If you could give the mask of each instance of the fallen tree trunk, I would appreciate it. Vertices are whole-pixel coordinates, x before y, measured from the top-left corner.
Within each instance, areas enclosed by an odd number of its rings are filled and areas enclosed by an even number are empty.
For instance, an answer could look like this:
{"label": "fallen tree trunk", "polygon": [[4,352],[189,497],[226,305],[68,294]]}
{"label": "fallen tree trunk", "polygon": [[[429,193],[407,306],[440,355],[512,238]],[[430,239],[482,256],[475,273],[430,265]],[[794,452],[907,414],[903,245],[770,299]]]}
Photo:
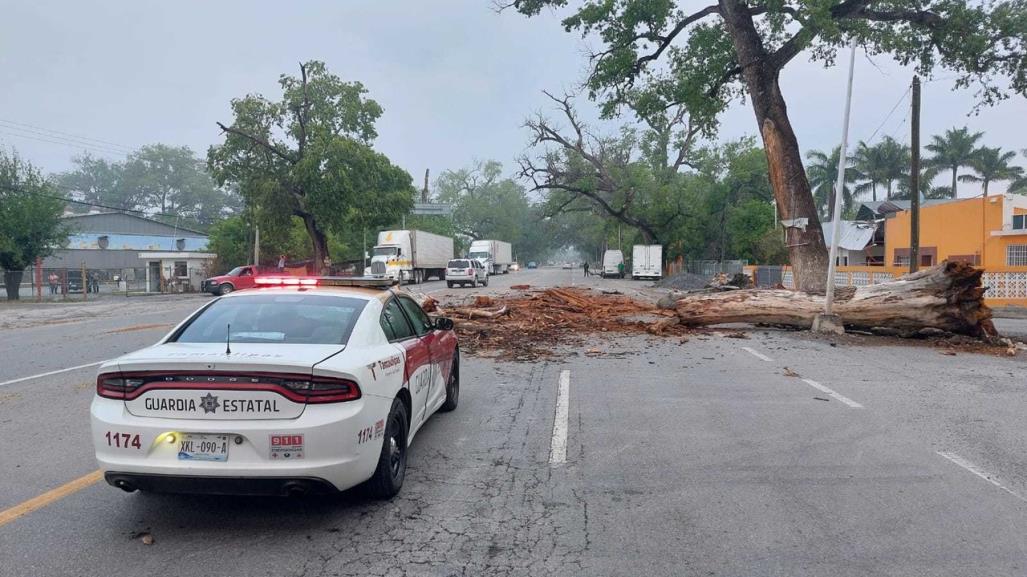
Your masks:
{"label": "fallen tree trunk", "polygon": [[[981,286],[982,270],[961,262],[949,262],[888,282],[839,292],[834,303],[834,311],[848,328],[867,329],[886,327],[910,333],[926,328],[931,328],[979,337],[995,336],[996,332],[991,321],[991,311],[983,302],[983,294],[987,289]],[[740,290],[724,293],[684,296],[674,302],[673,307],[682,323],[688,325],[706,325],[741,322],[774,324],[810,328],[814,316],[824,311],[825,296],[789,290]]]}

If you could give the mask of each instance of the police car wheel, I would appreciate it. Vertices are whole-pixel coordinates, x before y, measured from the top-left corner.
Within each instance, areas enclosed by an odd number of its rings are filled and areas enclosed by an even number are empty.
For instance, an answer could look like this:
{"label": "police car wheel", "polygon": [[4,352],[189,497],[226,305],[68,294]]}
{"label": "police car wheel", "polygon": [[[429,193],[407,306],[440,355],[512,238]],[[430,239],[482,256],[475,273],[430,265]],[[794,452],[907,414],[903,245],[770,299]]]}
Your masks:
{"label": "police car wheel", "polygon": [[406,444],[408,427],[408,418],[406,409],[401,400],[397,398],[393,400],[392,407],[387,422],[378,465],[372,477],[367,481],[366,488],[372,497],[380,499],[388,499],[399,493],[405,477],[407,450]]}
{"label": "police car wheel", "polygon": [[457,408],[459,397],[459,348],[454,353],[453,363],[449,379],[446,386],[446,398],[444,403],[439,410],[443,412],[447,412],[452,411]]}

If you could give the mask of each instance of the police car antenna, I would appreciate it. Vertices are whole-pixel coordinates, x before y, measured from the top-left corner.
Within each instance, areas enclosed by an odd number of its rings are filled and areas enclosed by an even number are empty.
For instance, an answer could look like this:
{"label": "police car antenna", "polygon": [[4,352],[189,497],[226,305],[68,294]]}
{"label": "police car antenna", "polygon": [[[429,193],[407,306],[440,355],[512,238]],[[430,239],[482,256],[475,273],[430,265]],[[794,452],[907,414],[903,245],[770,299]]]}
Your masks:
{"label": "police car antenna", "polygon": [[230,323],[227,323],[226,336],[226,355],[230,355],[231,354],[230,343],[230,327],[231,327]]}

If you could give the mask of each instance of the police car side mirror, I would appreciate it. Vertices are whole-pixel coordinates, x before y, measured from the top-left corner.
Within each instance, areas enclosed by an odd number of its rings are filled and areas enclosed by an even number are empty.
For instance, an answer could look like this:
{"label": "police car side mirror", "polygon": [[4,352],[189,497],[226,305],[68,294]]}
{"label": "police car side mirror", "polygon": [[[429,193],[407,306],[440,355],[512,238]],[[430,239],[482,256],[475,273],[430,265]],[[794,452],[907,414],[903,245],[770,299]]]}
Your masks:
{"label": "police car side mirror", "polygon": [[450,319],[445,317],[440,317],[435,320],[435,328],[439,330],[449,331],[454,329],[454,322]]}

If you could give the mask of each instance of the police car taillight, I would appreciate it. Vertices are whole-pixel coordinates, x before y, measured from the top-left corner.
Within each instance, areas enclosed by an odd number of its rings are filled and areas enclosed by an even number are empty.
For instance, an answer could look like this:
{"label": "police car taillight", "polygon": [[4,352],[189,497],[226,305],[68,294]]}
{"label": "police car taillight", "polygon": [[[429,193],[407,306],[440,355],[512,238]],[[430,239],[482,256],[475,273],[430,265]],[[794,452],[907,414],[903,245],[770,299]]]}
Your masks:
{"label": "police car taillight", "polygon": [[117,373],[108,373],[97,376],[97,394],[102,397],[114,399],[124,399],[139,387],[144,384],[144,380],[137,378],[126,378]]}
{"label": "police car taillight", "polygon": [[359,399],[361,395],[360,389],[356,383],[345,379],[338,379],[323,377],[316,377],[309,380],[291,380],[283,381],[282,385],[290,390],[303,396],[306,403],[311,404],[317,404],[343,402]]}

